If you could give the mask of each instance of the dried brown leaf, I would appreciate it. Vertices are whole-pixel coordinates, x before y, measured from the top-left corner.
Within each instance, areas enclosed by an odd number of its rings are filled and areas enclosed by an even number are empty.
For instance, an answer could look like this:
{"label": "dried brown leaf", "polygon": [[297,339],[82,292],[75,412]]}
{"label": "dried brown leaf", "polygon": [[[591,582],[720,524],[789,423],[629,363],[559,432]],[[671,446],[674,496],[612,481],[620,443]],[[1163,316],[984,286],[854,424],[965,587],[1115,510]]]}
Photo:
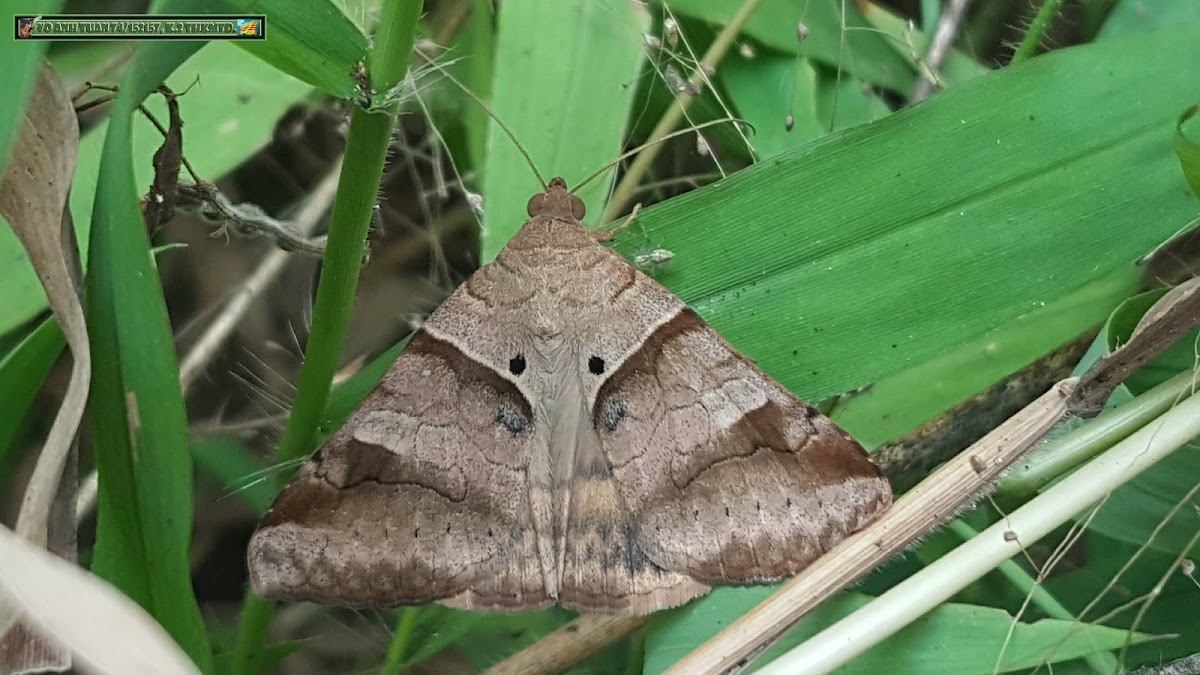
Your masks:
{"label": "dried brown leaf", "polygon": [[[46,292],[52,310],[62,328],[74,357],[70,384],[25,491],[16,526],[17,534],[39,548],[51,545],[58,553],[74,558],[74,525],[71,517],[51,519],[52,513],[68,513],[73,489],[63,485],[64,476],[74,479],[75,471],[63,471],[74,463],[73,443],[86,403],[91,368],[87,334],[81,299],[81,271],[73,229],[64,220],[64,210],[75,167],[79,137],[78,125],[72,104],[52,69],[44,65],[32,92],[18,139],[0,184],[0,210],[22,242]],[[24,634],[8,631],[15,623],[20,610],[0,602],[0,656],[44,655],[52,650],[34,648]],[[32,667],[32,663],[0,663],[6,672]],[[58,649],[61,659],[43,666],[63,665],[68,655]]]}
{"label": "dried brown leaf", "polygon": [[133,601],[109,584],[75,565],[34,546],[5,527],[0,525],[0,593],[26,610],[23,619],[41,635],[52,636],[55,642],[68,645],[88,672],[117,674],[152,673],[164,675],[192,675],[200,672],[160,625]]}
{"label": "dried brown leaf", "polygon": [[1200,323],[1200,278],[1192,278],[1173,288],[1155,303],[1142,317],[1126,344],[1099,359],[1082,378],[1074,399],[1071,403],[1072,412],[1085,417],[1093,416],[1099,412],[1115,388],[1125,381],[1130,375]]}

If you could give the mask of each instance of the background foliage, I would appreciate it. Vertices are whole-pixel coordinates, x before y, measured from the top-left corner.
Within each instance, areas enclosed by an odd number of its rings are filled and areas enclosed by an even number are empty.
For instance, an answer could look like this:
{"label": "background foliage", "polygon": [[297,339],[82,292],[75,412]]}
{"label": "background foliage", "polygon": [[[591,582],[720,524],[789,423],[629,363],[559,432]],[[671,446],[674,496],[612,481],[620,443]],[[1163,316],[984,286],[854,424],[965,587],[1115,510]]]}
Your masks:
{"label": "background foliage", "polygon": [[[760,0],[707,79],[695,64],[747,3],[737,0],[499,2],[467,0],[428,2],[417,29],[420,50],[441,66],[415,58],[410,79],[370,90],[354,74],[387,51],[369,37],[388,16],[368,1],[164,0],[150,12],[265,12],[271,39],[263,43],[62,43],[45,54],[70,92],[89,81],[121,84],[113,105],[85,114],[69,208],[86,266],[95,374],[83,464],[100,476],[96,515],[82,519],[82,560],[147,610],[205,672],[258,672],[278,663],[344,673],[370,667],[486,668],[572,618],[563,610],[490,617],[433,606],[399,613],[272,608],[244,594],[244,541],[282,476],[349,412],[397,352],[392,346],[478,263],[490,260],[519,226],[537,182],[507,136],[445,73],[488,100],[546,177],[562,174],[571,185],[645,139],[693,78],[700,83],[684,124],[737,116],[753,126],[718,125],[665,142],[633,199],[647,206],[614,245],[627,256],[662,247],[675,257],[655,275],[764,369],[802,397],[814,401],[871,386],[839,402],[834,418],[870,447],[894,438],[1094,327],[1104,326],[1097,345],[1113,347],[1126,339],[1165,277],[1138,259],[1194,223],[1200,206],[1185,177],[1199,131],[1179,118],[1200,96],[1200,7],[1192,0],[1066,2],[1052,18],[1042,54],[1010,66],[1008,60],[1041,2],[1002,10],[980,2],[939,73],[944,91],[910,106],[940,3]],[[1200,642],[1196,581],[1174,570],[1200,524],[1193,501],[1200,449],[1187,447],[1113,495],[1044,586],[1078,621],[1053,618],[1034,606],[1006,638],[1025,594],[1000,574],[982,581],[854,663],[849,670],[876,669],[902,653],[905,673],[1025,671],[1051,661],[1059,672],[1086,671],[1111,651],[1129,668],[1190,654]],[[312,301],[317,263],[301,255],[240,319],[238,330],[193,388],[179,386],[177,361],[273,247],[266,239],[210,238],[212,226],[193,216],[147,233],[137,213],[163,136],[135,110],[140,101],[161,120],[167,109],[153,90],[162,80],[181,95],[185,155],[200,177],[280,218],[291,217],[346,152],[321,284],[341,283],[342,301]],[[15,235],[0,226],[0,433],[1,494],[12,503],[52,411],[61,337]],[[581,670],[658,672],[754,604],[770,589],[728,589],[656,617],[645,632],[592,658]],[[787,640],[796,642],[958,543],[949,529],[936,534],[804,622]],[[1194,365],[1195,343],[1186,339],[1119,390],[1115,405]],[[41,55],[23,43],[4,43],[3,91],[28,92]],[[628,163],[604,173],[583,191],[594,226]],[[356,247],[370,220],[377,184],[381,206],[365,266]],[[12,138],[23,107],[0,105],[0,140]],[[392,150],[381,180],[363,157],[389,144]],[[978,529],[1001,516],[990,504],[963,517]],[[1020,563],[1033,576],[1048,551],[1036,546]],[[333,304],[347,313],[315,342]],[[275,454],[292,405],[325,414],[293,417]],[[325,403],[330,378],[319,369],[346,374]],[[1158,587],[1142,616],[1134,600]],[[294,391],[303,346],[308,374]],[[129,434],[130,404],[142,424]],[[94,11],[84,0],[63,11]]]}

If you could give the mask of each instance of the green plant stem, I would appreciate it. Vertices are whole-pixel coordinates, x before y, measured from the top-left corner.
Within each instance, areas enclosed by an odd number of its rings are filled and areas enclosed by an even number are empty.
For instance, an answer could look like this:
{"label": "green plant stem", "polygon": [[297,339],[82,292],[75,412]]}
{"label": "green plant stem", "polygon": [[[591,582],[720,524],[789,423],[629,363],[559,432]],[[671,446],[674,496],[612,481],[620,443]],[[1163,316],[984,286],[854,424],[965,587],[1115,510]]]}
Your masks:
{"label": "green plant stem", "polygon": [[[295,400],[275,458],[278,463],[285,463],[304,456],[309,452],[327,402],[353,304],[363,257],[363,250],[395,116],[383,113],[371,113],[356,107],[352,116],[338,192],[333,209],[330,228],[304,361],[298,379]],[[280,484],[288,477],[282,473],[278,476]]]}
{"label": "green plant stem", "polygon": [[1189,394],[1194,386],[1194,373],[1182,372],[1120,406],[1104,412],[1086,424],[1043,445],[1025,457],[998,485],[997,497],[1006,500],[1027,498],[1045,486],[1080,466],[1135,432],[1164,413]]}
{"label": "green plant stem", "polygon": [[[335,200],[304,362],[300,371],[294,403],[276,456],[278,462],[286,463],[309,453],[327,402],[349,320],[363,258],[363,250],[396,116],[383,112],[369,112],[357,107],[352,114],[337,195]],[[385,89],[400,81],[409,67],[422,4],[420,0],[399,0],[385,4],[375,45],[368,59],[373,83]],[[249,673],[253,652],[263,644],[274,605],[247,593],[234,653],[233,673]],[[289,477],[283,471],[278,476],[279,487]]]}
{"label": "green plant stem", "polygon": [[1062,4],[1062,0],[1045,0],[1035,16],[1017,48],[1009,64],[1015,65],[1024,61],[1035,55]]}
{"label": "green plant stem", "polygon": [[383,4],[383,12],[372,50],[368,57],[368,62],[372,83],[381,90],[391,89],[405,78],[411,62],[416,33],[423,5],[420,0],[400,0]]}
{"label": "green plant stem", "polygon": [[[1019,565],[1011,560],[1006,560],[996,568],[1017,590],[1028,598],[1030,603],[1042,610],[1048,617],[1066,621],[1075,621],[1076,617]],[[1094,652],[1083,657],[1096,673],[1120,673],[1120,664],[1114,655],[1109,652]],[[954,520],[949,525],[950,529],[964,541],[968,541],[979,533],[976,530],[961,520]]]}
{"label": "green plant stem", "polygon": [[400,611],[398,621],[385,660],[380,669],[380,675],[398,675],[402,670],[409,653],[409,648],[421,609],[420,605],[405,607]]}
{"label": "green plant stem", "polygon": [[[613,192],[599,222],[613,221],[637,190],[639,183],[650,167],[662,146],[659,142],[673,130],[682,118],[694,97],[686,92],[677,92],[674,104],[670,106],[648,137],[644,150],[636,157]],[[717,36],[702,58],[701,63],[688,80],[698,87],[705,84],[704,67],[714,68],[723,57],[759,3],[759,0],[743,0],[742,4],[730,21]]]}

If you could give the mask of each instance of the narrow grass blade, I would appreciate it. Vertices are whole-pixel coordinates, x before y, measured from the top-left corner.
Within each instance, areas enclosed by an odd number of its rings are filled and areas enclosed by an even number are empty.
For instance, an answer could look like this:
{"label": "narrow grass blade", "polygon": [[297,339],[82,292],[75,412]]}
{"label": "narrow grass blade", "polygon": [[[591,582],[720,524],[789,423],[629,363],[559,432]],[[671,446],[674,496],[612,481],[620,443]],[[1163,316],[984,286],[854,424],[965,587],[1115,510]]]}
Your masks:
{"label": "narrow grass blade", "polygon": [[337,5],[329,0],[307,0],[301,3],[290,0],[224,0],[239,11],[266,15],[266,40],[236,41],[237,46],[270,64],[280,71],[316,87],[325,93],[345,100],[368,101],[372,94],[369,83],[356,76],[367,56],[368,46],[367,39]]}
{"label": "narrow grass blade", "polygon": [[[132,120],[138,103],[201,45],[192,42],[142,44],[115,102],[104,144],[91,231],[92,256],[89,268],[89,319],[95,368],[91,404],[92,443],[100,482],[94,570],[142,604],[203,670],[210,670],[212,654],[190,581],[189,553],[192,517],[192,467],[188,452],[187,421],[178,380],[178,367],[171,328],[142,218],[132,162]],[[182,13],[197,10],[197,1],[175,0],[157,4],[159,11]]]}

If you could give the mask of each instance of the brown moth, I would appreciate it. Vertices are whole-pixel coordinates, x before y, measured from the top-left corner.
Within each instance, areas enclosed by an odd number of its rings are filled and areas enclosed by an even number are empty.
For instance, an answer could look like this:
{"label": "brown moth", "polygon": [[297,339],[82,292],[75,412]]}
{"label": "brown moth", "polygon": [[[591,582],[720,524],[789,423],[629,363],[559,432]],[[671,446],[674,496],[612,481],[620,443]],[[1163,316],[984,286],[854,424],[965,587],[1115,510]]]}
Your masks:
{"label": "brown moth", "polygon": [[251,540],[248,558],[253,587],[260,596],[356,606],[393,606],[438,602],[464,609],[514,611],[559,604],[586,612],[646,613],[683,603],[716,585],[769,583],[796,573],[891,504],[890,485],[851,436],[759,370],[674,295],[602,243],[611,237],[583,226],[584,204],[557,177],[527,205],[530,218],[492,263],[479,269],[431,315],[365,402],[284,488]]}

